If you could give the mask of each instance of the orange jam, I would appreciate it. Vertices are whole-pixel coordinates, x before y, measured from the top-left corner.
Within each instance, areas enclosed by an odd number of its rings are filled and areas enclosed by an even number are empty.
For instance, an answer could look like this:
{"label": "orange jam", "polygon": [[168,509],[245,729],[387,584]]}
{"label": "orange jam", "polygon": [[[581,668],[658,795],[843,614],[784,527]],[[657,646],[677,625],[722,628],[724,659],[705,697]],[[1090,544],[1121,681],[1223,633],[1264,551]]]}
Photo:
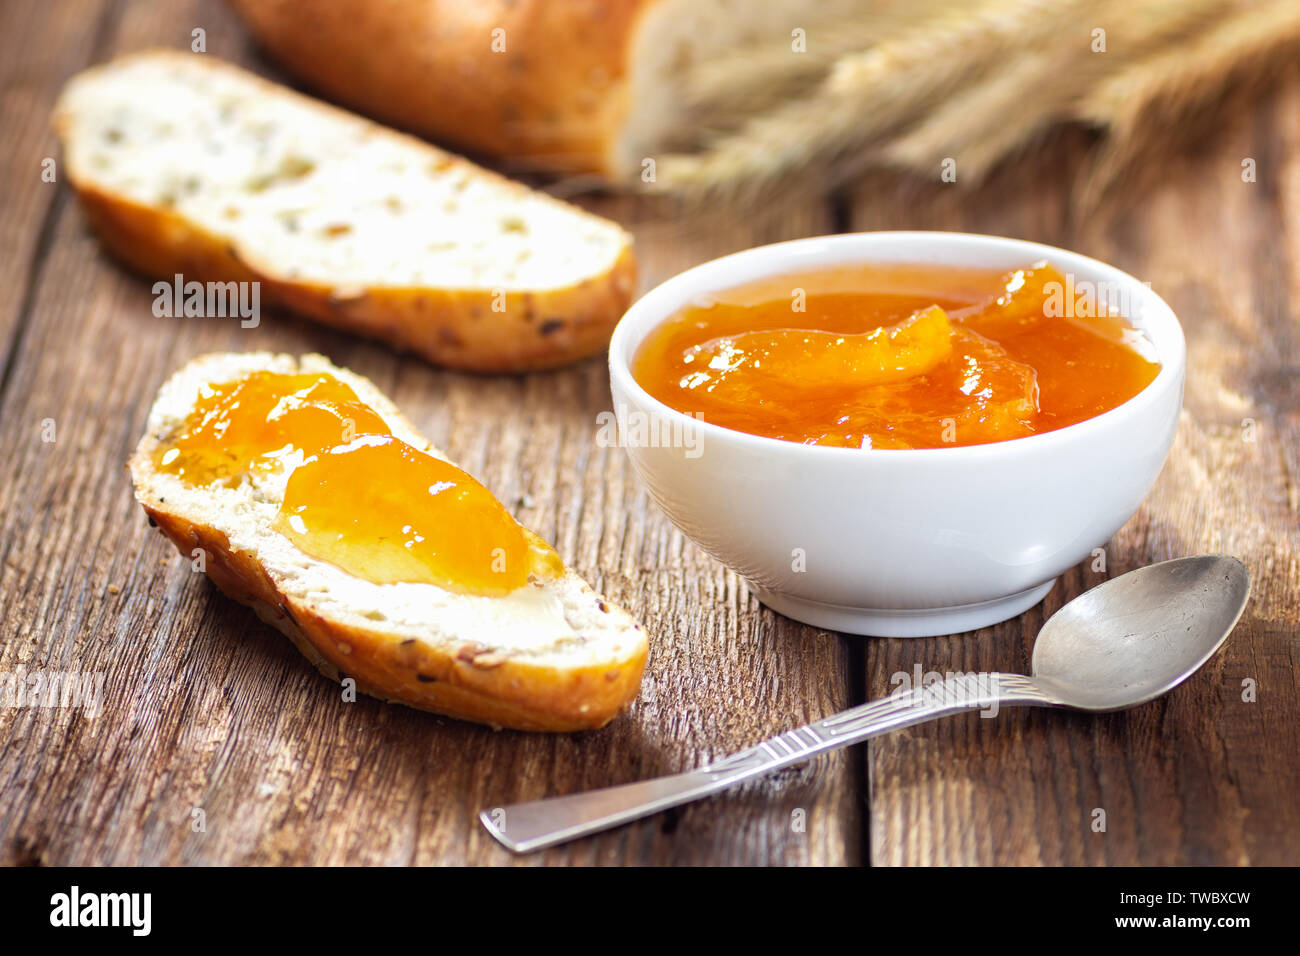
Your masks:
{"label": "orange jam", "polygon": [[365,405],[348,385],[325,373],[286,374],[258,371],[236,381],[203,386],[194,409],[173,441],[156,452],[155,463],[160,470],[175,474],[197,485],[224,478],[237,478],[244,472],[279,470],[283,458],[297,449],[307,456],[352,440],[358,434],[390,434],[382,417]]}
{"label": "orange jam", "polygon": [[501,595],[527,584],[530,576],[555,577],[564,572],[561,561],[552,548],[517,522],[483,485],[461,470],[392,436],[382,417],[362,401],[348,385],[325,373],[292,374],[254,372],[240,380],[206,386],[178,434],[155,452],[155,466],[196,485],[240,481],[245,475],[272,472],[286,467],[295,451],[303,456],[289,474],[275,528],[306,554],[333,563],[352,575],[377,583],[421,582],[465,594]]}
{"label": "orange jam", "polygon": [[895,449],[977,445],[1051,431],[1097,415],[1123,403],[1149,385],[1159,371],[1150,341],[1118,314],[1105,291],[1075,283],[1044,262],[1008,273],[918,265],[862,267],[781,276],[714,295],[714,301],[685,308],[652,332],[633,359],[632,374],[648,393],[671,407],[722,427],[805,444]]}

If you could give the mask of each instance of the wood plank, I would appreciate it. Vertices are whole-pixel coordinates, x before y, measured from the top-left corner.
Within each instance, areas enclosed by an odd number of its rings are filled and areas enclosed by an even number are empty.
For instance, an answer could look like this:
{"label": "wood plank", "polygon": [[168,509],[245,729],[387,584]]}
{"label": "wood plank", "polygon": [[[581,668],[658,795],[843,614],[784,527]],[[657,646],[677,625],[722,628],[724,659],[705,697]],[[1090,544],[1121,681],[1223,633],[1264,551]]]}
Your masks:
{"label": "wood plank", "polygon": [[[1086,135],[1070,132],[980,189],[871,177],[852,192],[854,228],[954,228],[1025,236],[1084,251],[1149,279],[1182,316],[1191,346],[1185,417],[1169,464],[1143,509],[1109,545],[1110,575],[1176,554],[1218,549],[1242,555],[1254,573],[1257,597],[1225,651],[1178,695],[1129,714],[1096,718],[1008,711],[992,722],[972,716],[921,727],[625,829],[517,861],[491,842],[473,818],[480,807],[674,772],[858,701],[887,693],[897,671],[1023,669],[1042,619],[1104,575],[1073,569],[1038,610],[976,635],[918,641],[860,641],[797,625],[758,606],[735,577],[692,547],[649,503],[620,450],[595,446],[596,413],[609,407],[607,374],[598,359],[554,374],[487,378],[438,371],[370,343],[277,314],[252,331],[227,321],[155,319],[148,285],[103,257],[63,187],[38,188],[30,157],[56,154],[44,124],[60,81],[85,62],[152,45],[187,46],[194,27],[207,30],[208,51],[275,76],[219,1],[39,4],[0,7],[1,110],[15,147],[0,162],[8,258],[0,267],[0,349],[9,349],[0,424],[0,670],[65,669],[106,674],[107,708],[97,719],[73,710],[0,709],[0,863],[863,863],[865,837],[876,863],[1288,863],[1300,858],[1300,733],[1297,729],[1300,535],[1300,358],[1296,343],[1300,90],[1260,103],[1197,158],[1171,163],[1160,188],[1082,217],[1067,202]],[[121,465],[139,435],[154,389],[175,367],[206,350],[258,348],[319,351],[375,379],[420,426],[557,546],[567,561],[648,623],[655,641],[644,691],[632,712],[601,732],[552,738],[491,731],[367,700],[347,706],[278,634],[220,596],[145,526]],[[833,230],[837,221],[823,202],[733,222],[683,221],[630,199],[587,202],[637,231],[645,288],[694,262],[761,242]],[[1258,159],[1259,182],[1240,182],[1242,157]],[[1095,807],[1108,811],[1108,833],[1090,831]],[[1258,681],[1258,703],[1240,700],[1245,678]],[[192,810],[204,810],[205,832],[193,831]],[[58,440],[40,441],[48,418]]]}
{"label": "wood plank", "polygon": [[[1124,194],[1085,216],[1071,210],[1066,200],[1086,137],[1067,133],[1034,160],[1005,170],[982,189],[960,193],[951,186],[915,184],[904,199],[868,189],[856,191],[855,224],[894,223],[1012,235],[1056,244],[1108,261],[1152,283],[1180,315],[1189,343],[1188,384],[1179,434],[1164,472],[1143,507],[1109,544],[1106,575],[1083,565],[1067,573],[1043,604],[1020,618],[971,635],[922,640],[872,642],[867,651],[868,696],[887,694],[892,675],[921,666],[925,671],[1025,670],[1037,628],[1063,603],[1106,578],[1166,558],[1217,550],[1238,555],[1251,567],[1255,597],[1225,650],[1173,696],[1128,713],[1100,717],[1005,711],[993,721],[967,714],[874,741],[869,753],[871,861],[882,864],[1282,864],[1300,860],[1300,748],[1298,699],[1300,536],[1297,507],[1300,400],[1296,315],[1300,167],[1295,160],[1300,89],[1294,87],[1244,110],[1251,121],[1226,128],[1201,156],[1166,160],[1160,185],[1149,192]],[[1259,182],[1242,183],[1241,160],[1249,155],[1258,161]],[[1257,681],[1258,703],[1242,702],[1242,681]],[[1091,829],[1097,807],[1106,811],[1106,833]],[[1253,443],[1242,425],[1255,422]]]}
{"label": "wood plank", "polygon": [[[47,226],[64,194],[59,185],[57,140],[48,121],[58,91],[68,76],[90,62],[105,33],[112,28],[115,10],[106,0],[77,0],[66,3],[9,3],[0,5],[0,30],[5,55],[0,61],[0,128],[5,129],[6,149],[0,153],[0,207],[6,211],[0,222],[0,242],[6,253],[0,260],[0,288],[8,293],[0,298],[0,368],[7,368],[12,345],[25,321],[30,302],[27,292],[34,286],[40,258],[48,244],[50,235]],[[47,182],[45,161],[55,160],[51,170],[54,180]]]}
{"label": "wood plank", "polygon": [[[47,668],[106,675],[103,716],[62,709],[0,709],[0,862],[151,864],[400,863],[853,863],[861,859],[860,770],[845,753],[680,812],[518,861],[494,844],[474,819],[482,807],[677,771],[851,703],[849,647],[839,636],[794,624],[759,608],[738,582],[673,530],[641,491],[621,450],[595,447],[596,414],[610,406],[607,375],[600,359],[558,372],[516,377],[469,376],[437,370],[367,342],[277,314],[248,331],[229,319],[156,319],[148,283],[119,269],[100,252],[73,202],[57,216],[0,417],[0,514],[0,673]],[[122,464],[142,430],[152,393],[171,370],[206,350],[255,348],[322,352],[376,380],[418,425],[554,543],[567,561],[646,622],[654,641],[644,691],[632,712],[602,731],[566,737],[497,732],[365,699],[349,705],[278,634],[216,592],[145,525]],[[691,232],[664,229],[636,202],[606,200],[596,205],[635,222],[647,285],[696,261],[772,238],[826,231],[829,213],[821,204],[758,222]],[[126,6],[104,52],[188,43],[191,28],[204,26],[210,53],[261,67],[223,4],[194,1]],[[39,440],[45,419],[56,424],[56,442]],[[791,826],[798,809],[807,827]]]}

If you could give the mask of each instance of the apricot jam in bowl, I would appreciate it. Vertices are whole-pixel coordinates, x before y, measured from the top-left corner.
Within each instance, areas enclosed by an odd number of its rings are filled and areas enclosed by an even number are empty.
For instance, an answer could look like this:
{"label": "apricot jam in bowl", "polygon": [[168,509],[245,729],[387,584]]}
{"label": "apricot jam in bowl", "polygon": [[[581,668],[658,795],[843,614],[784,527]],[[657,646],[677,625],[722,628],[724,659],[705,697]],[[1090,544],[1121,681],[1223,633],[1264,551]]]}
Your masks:
{"label": "apricot jam in bowl", "polygon": [[1186,346],[1175,314],[1149,287],[1115,268],[1065,250],[1018,240],[950,233],[894,232],[829,236],[763,246],[697,266],[663,283],[631,306],[612,336],[609,360],[617,435],[652,497],[682,533],[742,577],[761,602],[782,614],[813,625],[856,634],[903,637],[967,632],[1014,617],[1041,601],[1061,573],[1094,554],[1135,513],[1155,481],[1172,444],[1182,404]]}

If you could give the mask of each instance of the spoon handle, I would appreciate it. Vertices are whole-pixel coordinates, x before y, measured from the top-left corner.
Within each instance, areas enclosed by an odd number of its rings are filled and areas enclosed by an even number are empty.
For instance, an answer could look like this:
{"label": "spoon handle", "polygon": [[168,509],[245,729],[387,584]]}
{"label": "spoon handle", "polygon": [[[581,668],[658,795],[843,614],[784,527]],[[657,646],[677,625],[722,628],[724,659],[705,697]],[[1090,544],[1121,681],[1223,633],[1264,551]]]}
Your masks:
{"label": "spoon handle", "polygon": [[696,770],[618,786],[488,809],[480,812],[480,821],[497,840],[516,853],[525,853],[594,833],[721,791],[749,779],[803,762],[813,757],[875,736],[965,710],[1020,704],[1047,706],[1061,703],[1026,676],[991,673],[953,674],[938,682],[895,693],[773,737],[753,747]]}

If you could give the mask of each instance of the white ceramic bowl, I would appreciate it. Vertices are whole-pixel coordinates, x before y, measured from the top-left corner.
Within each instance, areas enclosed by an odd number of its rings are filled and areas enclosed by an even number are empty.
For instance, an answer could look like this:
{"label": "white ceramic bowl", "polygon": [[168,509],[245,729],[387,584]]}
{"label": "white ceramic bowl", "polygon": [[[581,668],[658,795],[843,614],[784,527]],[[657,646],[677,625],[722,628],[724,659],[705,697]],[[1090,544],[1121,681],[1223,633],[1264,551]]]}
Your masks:
{"label": "white ceramic bowl", "polygon": [[[1185,372],[1185,343],[1179,323],[1168,305],[1135,278],[1095,260],[1041,244],[987,236],[936,232],[884,232],[817,237],[755,248],[691,268],[660,285],[631,306],[613,334],[609,356],[613,399],[631,461],[654,499],[674,523],[701,548],[740,574],[762,602],[780,613],[814,625],[851,633],[899,637],[959,633],[1011,618],[1042,600],[1060,574],[1104,544],[1134,513],[1153,484],[1172,444],[1180,412]],[[698,297],[766,277],[852,263],[929,263],[1011,270],[1045,258],[1077,281],[1106,282],[1136,306],[1127,317],[1151,339],[1162,368],[1149,387],[1119,407],[1075,425],[1029,437],[977,446],[911,450],[857,449],[801,445],[698,422],[654,399],[634,380],[629,366],[648,332]]]}

